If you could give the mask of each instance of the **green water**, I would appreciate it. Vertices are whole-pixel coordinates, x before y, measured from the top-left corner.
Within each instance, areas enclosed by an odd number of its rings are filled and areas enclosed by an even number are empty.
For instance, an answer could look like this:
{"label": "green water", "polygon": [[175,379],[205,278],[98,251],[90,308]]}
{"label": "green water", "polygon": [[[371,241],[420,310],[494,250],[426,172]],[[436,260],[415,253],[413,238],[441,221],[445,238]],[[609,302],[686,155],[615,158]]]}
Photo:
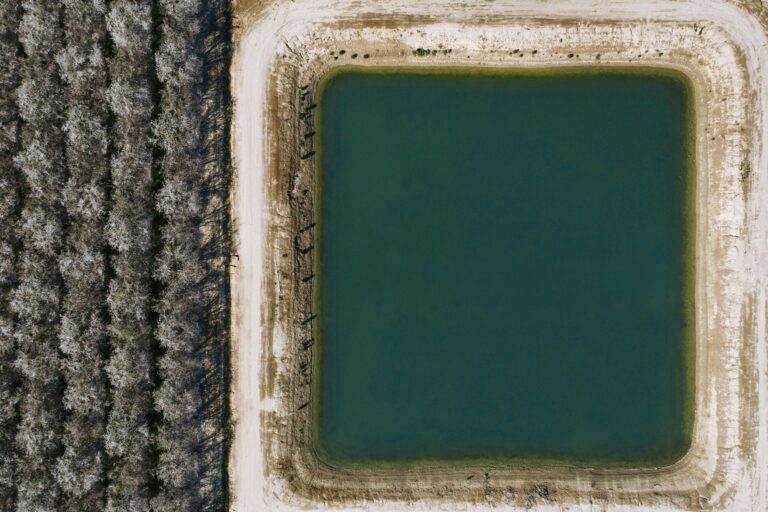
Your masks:
{"label": "green water", "polygon": [[332,464],[413,464],[463,459],[586,465],[660,465],[672,462],[688,449],[692,417],[692,256],[691,99],[686,80],[676,74],[632,71],[520,74],[419,74],[393,71],[389,73],[343,72],[329,79],[320,98],[319,153],[321,175],[316,347],[313,440],[318,456]]}

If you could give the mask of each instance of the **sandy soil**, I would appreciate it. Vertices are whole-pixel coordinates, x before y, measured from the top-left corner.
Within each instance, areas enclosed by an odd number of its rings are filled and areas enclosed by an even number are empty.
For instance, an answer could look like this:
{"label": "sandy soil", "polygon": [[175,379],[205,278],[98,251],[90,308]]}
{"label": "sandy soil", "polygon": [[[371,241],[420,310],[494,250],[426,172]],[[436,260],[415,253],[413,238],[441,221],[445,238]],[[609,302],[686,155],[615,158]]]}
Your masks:
{"label": "sandy soil", "polygon": [[[238,8],[237,49],[232,70],[235,104],[233,151],[237,168],[233,201],[239,262],[233,273],[233,411],[236,423],[230,468],[234,511],[331,509],[338,510],[461,510],[472,504],[475,509],[608,510],[766,510],[768,504],[768,407],[766,335],[766,287],[768,267],[768,165],[766,149],[768,38],[757,17],[724,0],[688,2],[654,0],[608,1],[573,0],[497,2],[298,0],[242,5]],[[616,65],[662,66],[682,70],[694,82],[697,108],[696,403],[693,447],[682,460],[666,468],[627,470],[471,466],[401,470],[339,471],[316,460],[309,447],[311,352],[303,344],[312,338],[311,275],[314,177],[312,151],[312,95],[320,77],[337,65],[607,66]],[[411,55],[416,47],[453,50],[426,58]]]}

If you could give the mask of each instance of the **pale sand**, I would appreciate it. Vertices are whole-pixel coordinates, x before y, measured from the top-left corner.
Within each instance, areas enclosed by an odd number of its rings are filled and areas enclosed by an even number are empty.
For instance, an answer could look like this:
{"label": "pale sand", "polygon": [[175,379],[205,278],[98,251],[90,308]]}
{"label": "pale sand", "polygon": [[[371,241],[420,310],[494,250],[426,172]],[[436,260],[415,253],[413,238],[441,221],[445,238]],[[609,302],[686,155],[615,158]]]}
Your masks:
{"label": "pale sand", "polygon": [[[768,267],[768,155],[765,150],[768,94],[763,77],[768,76],[768,37],[756,17],[722,0],[699,2],[648,0],[613,2],[520,0],[473,3],[393,1],[383,2],[300,0],[279,2],[257,9],[240,6],[233,74],[235,106],[233,147],[237,172],[232,211],[237,226],[239,263],[233,274],[233,408],[236,424],[230,465],[234,511],[332,510],[447,510],[474,509],[605,510],[766,510],[768,503],[768,390],[766,386],[766,287]],[[697,102],[696,407],[693,448],[681,461],[667,468],[628,470],[484,467],[478,466],[341,473],[316,462],[308,448],[309,407],[299,409],[309,398],[308,372],[299,372],[299,361],[311,363],[300,342],[311,336],[310,323],[301,324],[310,309],[311,286],[298,279],[311,271],[312,254],[295,251],[294,235],[299,248],[308,246],[312,231],[298,233],[312,219],[313,159],[298,158],[310,148],[299,134],[299,85],[308,84],[311,92],[322,74],[339,64],[361,65],[496,65],[500,66],[627,65],[665,66],[683,71],[694,81]],[[450,56],[413,57],[410,52],[415,47],[436,48],[452,48]],[[346,56],[334,61],[329,52],[345,48]]]}

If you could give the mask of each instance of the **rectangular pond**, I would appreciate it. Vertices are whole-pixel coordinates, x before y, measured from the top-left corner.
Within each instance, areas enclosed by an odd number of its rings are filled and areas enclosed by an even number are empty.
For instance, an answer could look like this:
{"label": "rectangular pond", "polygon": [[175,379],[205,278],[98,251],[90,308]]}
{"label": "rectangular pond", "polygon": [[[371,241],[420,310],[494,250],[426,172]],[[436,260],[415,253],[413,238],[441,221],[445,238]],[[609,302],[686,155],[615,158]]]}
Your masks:
{"label": "rectangular pond", "polygon": [[694,148],[692,92],[686,78],[669,70],[602,70],[475,72],[452,69],[423,72],[393,69],[373,72],[356,69],[335,73],[320,86],[318,132],[319,185],[315,307],[318,314],[313,375],[313,445],[319,457],[331,465],[460,464],[462,460],[523,464],[541,463],[609,466],[666,465],[680,458],[689,447],[693,415],[693,336]]}

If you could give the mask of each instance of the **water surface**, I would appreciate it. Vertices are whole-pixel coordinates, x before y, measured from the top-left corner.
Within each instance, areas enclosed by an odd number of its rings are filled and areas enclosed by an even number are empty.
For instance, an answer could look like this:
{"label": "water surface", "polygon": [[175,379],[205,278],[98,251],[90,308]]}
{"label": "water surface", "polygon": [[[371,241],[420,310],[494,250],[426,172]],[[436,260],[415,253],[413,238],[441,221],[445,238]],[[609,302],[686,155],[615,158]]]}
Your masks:
{"label": "water surface", "polygon": [[318,454],[331,463],[408,463],[460,459],[539,460],[571,464],[666,464],[681,456],[689,445],[691,414],[690,338],[692,325],[691,246],[690,113],[688,83],[676,75],[628,72],[487,75],[342,72],[329,80],[320,99],[320,157],[321,175],[316,351],[313,437]]}

